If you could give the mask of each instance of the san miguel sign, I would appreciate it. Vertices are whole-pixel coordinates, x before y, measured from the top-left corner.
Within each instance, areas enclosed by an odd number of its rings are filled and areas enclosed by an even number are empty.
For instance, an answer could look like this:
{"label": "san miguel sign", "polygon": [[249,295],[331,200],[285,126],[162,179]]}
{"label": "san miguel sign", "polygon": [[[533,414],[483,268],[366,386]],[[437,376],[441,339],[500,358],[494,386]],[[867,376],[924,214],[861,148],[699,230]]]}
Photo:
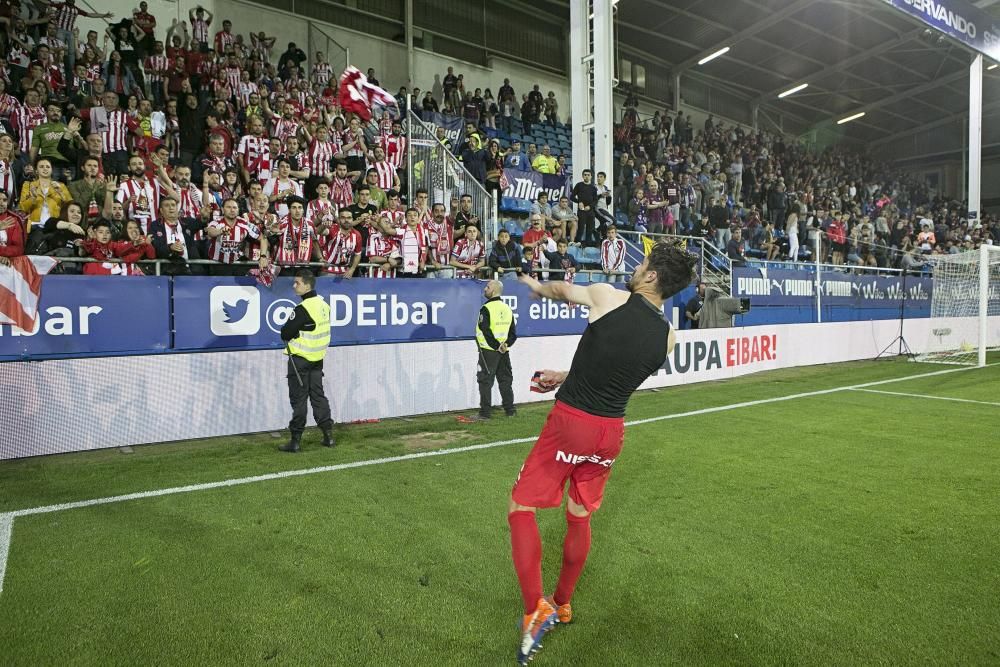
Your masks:
{"label": "san miguel sign", "polygon": [[966,44],[973,49],[996,61],[1000,61],[1000,26],[996,25],[997,21],[985,11],[962,0],[883,0],[894,7],[916,18],[931,27]]}

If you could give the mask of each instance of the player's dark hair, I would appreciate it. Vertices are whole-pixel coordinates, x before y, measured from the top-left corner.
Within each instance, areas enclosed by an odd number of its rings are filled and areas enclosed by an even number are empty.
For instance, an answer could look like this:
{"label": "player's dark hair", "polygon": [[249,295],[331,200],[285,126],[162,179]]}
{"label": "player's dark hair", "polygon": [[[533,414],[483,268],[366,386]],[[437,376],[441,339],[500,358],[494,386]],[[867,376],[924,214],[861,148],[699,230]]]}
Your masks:
{"label": "player's dark hair", "polygon": [[304,268],[296,271],[295,276],[301,279],[303,283],[307,285],[311,289],[315,289],[316,278],[313,272],[309,269]]}
{"label": "player's dark hair", "polygon": [[647,255],[649,271],[655,271],[657,276],[657,287],[663,300],[673,296],[691,284],[695,277],[694,269],[696,258],[685,250],[669,243],[661,241],[655,244]]}

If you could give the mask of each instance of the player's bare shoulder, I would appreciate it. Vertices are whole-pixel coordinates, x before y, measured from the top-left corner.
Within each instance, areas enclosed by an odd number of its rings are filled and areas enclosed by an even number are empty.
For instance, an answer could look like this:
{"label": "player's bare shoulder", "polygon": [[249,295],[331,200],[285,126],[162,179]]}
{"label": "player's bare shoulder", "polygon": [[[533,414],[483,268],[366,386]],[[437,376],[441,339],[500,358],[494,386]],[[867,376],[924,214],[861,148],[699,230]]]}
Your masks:
{"label": "player's bare shoulder", "polygon": [[593,323],[609,312],[625,304],[628,300],[630,295],[628,291],[617,289],[608,283],[596,283],[585,287],[579,288],[587,291],[589,306],[588,320]]}

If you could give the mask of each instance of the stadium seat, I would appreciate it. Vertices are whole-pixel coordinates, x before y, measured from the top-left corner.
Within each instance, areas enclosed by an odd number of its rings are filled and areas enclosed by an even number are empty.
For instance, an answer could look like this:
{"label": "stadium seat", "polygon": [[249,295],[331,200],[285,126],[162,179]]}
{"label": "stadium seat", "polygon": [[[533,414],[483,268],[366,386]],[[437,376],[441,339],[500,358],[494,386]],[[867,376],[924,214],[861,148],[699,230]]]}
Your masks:
{"label": "stadium seat", "polygon": [[510,197],[502,197],[499,208],[501,211],[508,212],[522,213],[526,214],[530,212],[531,208],[531,202],[527,200]]}

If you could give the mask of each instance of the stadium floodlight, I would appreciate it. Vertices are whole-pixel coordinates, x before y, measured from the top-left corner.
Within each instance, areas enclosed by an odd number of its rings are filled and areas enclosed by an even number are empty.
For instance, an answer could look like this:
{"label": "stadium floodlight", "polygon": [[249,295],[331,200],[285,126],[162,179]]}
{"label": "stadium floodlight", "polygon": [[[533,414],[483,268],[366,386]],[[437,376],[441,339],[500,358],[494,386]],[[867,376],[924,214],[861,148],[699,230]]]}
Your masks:
{"label": "stadium floodlight", "polygon": [[999,65],[996,63],[994,63],[986,68],[988,71],[996,69]]}
{"label": "stadium floodlight", "polygon": [[808,87],[810,85],[807,83],[803,83],[783,92],[778,95],[778,98],[781,99],[800,91]]}
{"label": "stadium floodlight", "polygon": [[698,66],[703,65],[712,60],[725,54],[730,51],[730,47],[726,46],[711,54],[705,57],[698,61]]}
{"label": "stadium floodlight", "polygon": [[860,112],[841,119],[837,121],[838,126],[857,119],[863,117],[867,112]]}

